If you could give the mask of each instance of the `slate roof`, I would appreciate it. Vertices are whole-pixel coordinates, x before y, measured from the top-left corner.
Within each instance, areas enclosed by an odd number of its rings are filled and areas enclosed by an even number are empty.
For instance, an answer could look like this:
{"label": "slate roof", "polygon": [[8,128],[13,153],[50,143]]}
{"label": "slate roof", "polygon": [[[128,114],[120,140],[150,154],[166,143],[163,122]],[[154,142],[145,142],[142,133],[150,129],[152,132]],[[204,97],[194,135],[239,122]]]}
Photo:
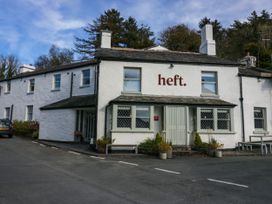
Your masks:
{"label": "slate roof", "polygon": [[134,61],[143,62],[156,62],[179,63],[202,64],[218,65],[235,66],[239,66],[240,64],[229,60],[203,54],[186,52],[168,51],[141,50],[137,49],[114,48],[108,49],[110,48],[99,48],[94,55],[98,58],[108,60]]}
{"label": "slate roof", "polygon": [[[96,64],[98,62],[95,60],[90,60],[86,61],[80,62],[68,64],[58,66],[54,66],[42,69],[38,69],[34,71],[30,72],[27,72],[19,74],[11,78],[12,79],[22,78],[25,77],[34,76],[42,74],[50,73],[51,72],[55,72],[72,69],[80,67],[82,67]],[[7,81],[7,79],[3,80],[0,80],[0,82],[3,81]]]}
{"label": "slate roof", "polygon": [[251,68],[239,68],[239,75],[244,76],[250,77],[265,78],[272,78],[272,71],[260,68],[253,67]]}
{"label": "slate roof", "polygon": [[79,108],[95,107],[96,103],[96,95],[84,95],[80,96],[75,96],[61,100],[57,102],[41,107],[40,110],[45,110],[62,109]]}
{"label": "slate roof", "polygon": [[156,104],[183,105],[196,105],[201,106],[199,105],[210,106],[236,106],[236,105],[226,101],[216,98],[199,97],[179,96],[167,96],[147,95],[120,95],[120,96],[116,98],[109,103],[114,104],[126,104],[130,103],[137,104]]}

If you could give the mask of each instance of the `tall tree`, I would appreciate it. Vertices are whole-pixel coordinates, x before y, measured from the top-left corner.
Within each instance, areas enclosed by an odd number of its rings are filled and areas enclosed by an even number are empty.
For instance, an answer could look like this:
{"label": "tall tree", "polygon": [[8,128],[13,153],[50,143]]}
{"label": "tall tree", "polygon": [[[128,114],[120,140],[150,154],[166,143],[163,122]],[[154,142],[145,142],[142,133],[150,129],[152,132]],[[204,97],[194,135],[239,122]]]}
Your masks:
{"label": "tall tree", "polygon": [[159,39],[162,45],[166,47],[171,50],[179,51],[183,51],[198,52],[198,51],[200,44],[200,36],[196,31],[191,29],[185,25],[184,24],[180,24],[175,26],[169,27],[162,32]]}
{"label": "tall tree", "polygon": [[19,62],[18,58],[13,55],[3,56],[2,54],[0,57],[0,79],[9,79],[16,75],[19,67]]}
{"label": "tall tree", "polygon": [[87,25],[83,30],[87,34],[87,38],[83,38],[75,37],[75,51],[82,54],[92,55],[96,48],[99,48],[101,39],[100,32],[103,30],[110,30],[112,33],[112,39],[111,43],[113,47],[122,47],[139,48],[143,48],[149,46],[154,45],[154,38],[152,38],[153,34],[150,29],[150,27],[144,25],[138,26],[137,21],[132,17],[127,18],[129,19],[124,19],[121,15],[119,11],[115,9],[110,9],[106,11],[95,20]]}
{"label": "tall tree", "polygon": [[71,50],[67,49],[61,49],[55,45],[52,45],[49,51],[48,55],[42,55],[38,57],[35,63],[35,65],[37,68],[38,69],[44,68],[61,65],[66,64],[68,64],[72,62],[74,57],[74,53]]}

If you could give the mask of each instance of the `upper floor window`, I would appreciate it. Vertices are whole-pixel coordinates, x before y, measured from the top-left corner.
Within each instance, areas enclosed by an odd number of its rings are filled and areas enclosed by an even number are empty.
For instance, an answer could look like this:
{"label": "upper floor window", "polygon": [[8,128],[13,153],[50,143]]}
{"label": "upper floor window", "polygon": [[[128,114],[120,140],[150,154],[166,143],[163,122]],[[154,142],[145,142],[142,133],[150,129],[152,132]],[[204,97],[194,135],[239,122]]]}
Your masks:
{"label": "upper floor window", "polygon": [[35,79],[30,79],[28,82],[28,93],[33,93],[35,88]]}
{"label": "upper floor window", "polygon": [[85,69],[87,70],[82,70],[82,80],[81,84],[82,86],[86,86],[90,85],[90,76],[91,72],[90,74],[90,69]]}
{"label": "upper floor window", "polygon": [[201,78],[202,84],[202,94],[216,95],[218,94],[217,91],[217,73],[215,72],[209,72],[203,71],[202,74]]}
{"label": "upper floor window", "polygon": [[28,105],[26,108],[26,121],[32,121],[33,119],[33,105]]}
{"label": "upper floor window", "polygon": [[254,107],[254,128],[257,130],[266,130],[266,108],[256,107]]}
{"label": "upper floor window", "polygon": [[141,69],[139,68],[124,68],[124,92],[141,92]]}
{"label": "upper floor window", "polygon": [[53,88],[52,86],[53,90],[59,90],[61,86],[61,74],[55,74],[53,77]]}
{"label": "upper floor window", "polygon": [[11,81],[7,81],[5,89],[5,93],[10,93],[11,89]]}
{"label": "upper floor window", "polygon": [[10,107],[6,107],[4,111],[4,118],[6,119],[10,119],[10,109],[11,111]]}

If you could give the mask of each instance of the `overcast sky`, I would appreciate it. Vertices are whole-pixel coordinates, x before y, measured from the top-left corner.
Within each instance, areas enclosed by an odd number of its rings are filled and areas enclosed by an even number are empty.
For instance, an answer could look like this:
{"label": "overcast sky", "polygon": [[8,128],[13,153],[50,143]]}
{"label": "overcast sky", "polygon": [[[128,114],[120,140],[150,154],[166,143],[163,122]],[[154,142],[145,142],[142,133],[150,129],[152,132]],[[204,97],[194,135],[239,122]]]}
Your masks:
{"label": "overcast sky", "polygon": [[206,16],[212,19],[218,19],[224,27],[229,26],[236,19],[244,21],[254,9],[258,12],[264,9],[272,13],[272,0],[88,0],[0,0],[0,54],[13,54],[17,56],[22,63],[33,63],[38,56],[43,54],[47,54],[50,47],[53,43],[62,48],[73,48],[74,36],[84,36],[82,29],[86,24],[91,22],[107,9],[113,8],[118,9],[123,17],[133,16],[141,23],[149,25],[156,35],[165,28],[179,23],[183,23],[193,28],[198,28],[198,23],[200,19]]}

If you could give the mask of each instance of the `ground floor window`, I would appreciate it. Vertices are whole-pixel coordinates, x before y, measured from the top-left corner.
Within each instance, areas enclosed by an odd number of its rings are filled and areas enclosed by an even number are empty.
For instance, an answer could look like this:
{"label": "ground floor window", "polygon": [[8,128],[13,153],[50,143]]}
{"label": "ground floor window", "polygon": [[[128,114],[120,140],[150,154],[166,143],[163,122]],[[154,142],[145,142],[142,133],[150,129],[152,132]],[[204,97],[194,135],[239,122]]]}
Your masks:
{"label": "ground floor window", "polygon": [[266,108],[256,107],[254,107],[254,128],[257,130],[266,130]]}
{"label": "ground floor window", "polygon": [[33,119],[33,105],[28,105],[26,108],[26,120],[28,121],[32,121]]}
{"label": "ground floor window", "polygon": [[145,129],[147,130],[151,128],[150,120],[151,116],[151,107],[147,106],[135,105],[115,105],[114,108],[114,115],[113,113],[114,119],[113,117],[114,123],[114,128],[122,130],[122,129],[133,130]]}
{"label": "ground floor window", "polygon": [[201,130],[209,131],[207,130],[213,131],[224,132],[228,132],[233,131],[232,124],[231,109],[225,108],[198,108],[198,128],[201,132]]}

